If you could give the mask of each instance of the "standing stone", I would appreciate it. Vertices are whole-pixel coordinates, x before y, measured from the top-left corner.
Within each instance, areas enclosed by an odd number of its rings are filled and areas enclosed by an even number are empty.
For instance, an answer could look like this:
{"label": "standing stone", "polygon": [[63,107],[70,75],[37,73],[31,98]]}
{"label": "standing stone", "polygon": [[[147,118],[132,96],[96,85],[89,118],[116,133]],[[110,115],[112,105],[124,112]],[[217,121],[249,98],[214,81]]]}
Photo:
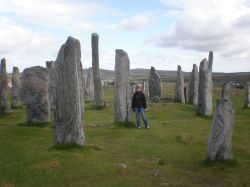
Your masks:
{"label": "standing stone", "polygon": [[181,67],[182,66],[178,66],[177,73],[177,79],[175,91],[175,98],[176,102],[181,103],[185,103],[184,87],[185,86],[184,83],[184,78],[183,73]]}
{"label": "standing stone", "polygon": [[99,62],[99,48],[98,44],[99,40],[99,37],[97,33],[93,33],[91,37],[92,51],[92,65],[93,71],[94,85],[95,105],[98,106],[104,106],[104,100],[102,83],[100,75]]}
{"label": "standing stone", "polygon": [[114,106],[114,121],[117,122],[126,122],[131,121],[131,90],[129,76],[130,78],[130,63],[128,55],[125,51],[121,49],[117,49],[116,51],[115,62],[115,72],[114,93],[114,99],[115,97]]}
{"label": "standing stone", "polygon": [[6,60],[5,58],[1,60],[0,78],[0,114],[7,113],[11,112],[10,111],[10,104],[8,98],[8,80],[6,68]]}
{"label": "standing stone", "polygon": [[82,116],[84,112],[85,93],[83,92],[85,92],[84,85],[85,87],[83,77],[84,73],[82,63],[82,61],[80,61],[80,68],[78,69],[78,73],[80,85],[79,84],[80,88],[80,94],[81,98],[80,99],[82,100],[80,100],[82,112]]}
{"label": "standing stone", "polygon": [[89,68],[88,71],[87,81],[86,84],[85,97],[86,101],[93,101],[95,96],[94,91],[95,93],[94,89],[94,85],[93,72],[92,68]]}
{"label": "standing stone", "polygon": [[14,108],[18,106],[19,104],[19,95],[20,79],[19,71],[18,67],[13,67],[12,78],[12,102],[11,106]]}
{"label": "standing stone", "polygon": [[84,75],[82,63],[80,60],[79,70],[78,68],[78,73],[80,85],[79,84],[80,90],[80,101],[81,105],[82,113],[84,112],[84,103],[85,99],[84,96],[85,96],[84,92],[83,77],[83,73]]}
{"label": "standing stone", "polygon": [[184,93],[185,103],[187,103],[187,89],[185,85],[184,87]]}
{"label": "standing stone", "polygon": [[50,69],[49,70],[49,72],[52,68],[54,63],[54,61],[46,61],[46,68]]}
{"label": "standing stone", "polygon": [[[161,85],[161,90],[163,90],[163,84],[165,83],[161,82],[160,87]],[[164,97],[163,96],[162,94],[164,93],[161,91],[161,95],[160,98]]]}
{"label": "standing stone", "polygon": [[51,85],[50,86],[50,93],[51,113],[53,128],[54,136],[54,140],[56,144],[71,144],[84,145],[85,139],[83,128],[83,123],[82,119],[83,115],[83,103],[82,94],[81,67],[81,49],[79,40],[72,37],[68,37],[66,43],[62,45],[60,49],[56,60],[50,74]]}
{"label": "standing stone", "polygon": [[230,91],[231,83],[226,83],[223,87],[223,91],[221,99],[218,99],[217,102],[216,110],[212,125],[211,133],[209,138],[208,145],[207,159],[210,160],[231,160],[232,158],[232,152],[231,147],[233,127],[235,119],[235,111],[232,103],[229,96],[230,95]]}
{"label": "standing stone", "polygon": [[189,85],[189,95],[188,93],[189,99],[189,104],[192,104],[197,106],[198,104],[198,91],[199,79],[199,75],[198,68],[196,64],[193,64],[193,69],[190,76]]}
{"label": "standing stone", "polygon": [[207,59],[203,59],[201,63],[200,62],[199,75],[200,81],[199,79],[198,96],[198,108],[197,113],[200,115],[207,116],[211,116],[212,114],[212,95],[213,87],[212,74],[213,56],[213,52],[209,52],[209,58],[208,62]]}
{"label": "standing stone", "polygon": [[160,97],[156,95],[157,96],[152,97],[151,100],[152,103],[159,103],[160,101]]}
{"label": "standing stone", "polygon": [[20,95],[21,99],[25,105],[26,107],[26,112],[27,120],[28,122],[37,123],[43,123],[48,122],[49,113],[48,92],[48,79],[49,74],[48,69],[40,66],[34,66],[36,67],[26,68],[23,72],[21,78]]}
{"label": "standing stone", "polygon": [[159,76],[154,67],[151,67],[149,78],[149,83],[148,81],[149,89],[149,96],[151,100],[154,96],[158,96],[161,97],[161,81]]}
{"label": "standing stone", "polygon": [[132,96],[136,91],[136,86],[138,85],[135,84],[133,85],[132,86],[132,90],[131,88],[132,92]]}
{"label": "standing stone", "polygon": [[232,82],[228,82],[223,85],[221,98],[225,100],[230,100],[230,95],[231,97],[230,93],[231,95],[231,90]]}
{"label": "standing stone", "polygon": [[245,92],[246,95],[245,98],[246,96],[245,101],[245,108],[250,108],[250,82],[247,82],[246,87],[245,85],[245,90],[246,94]]}
{"label": "standing stone", "polygon": [[82,91],[83,97],[83,101],[85,101],[86,85],[86,77],[84,76],[84,72],[82,68]]}
{"label": "standing stone", "polygon": [[147,79],[146,82],[144,79],[143,84],[143,91],[147,99],[149,96],[149,92],[148,83]]}
{"label": "standing stone", "polygon": [[[46,67],[49,71],[50,72],[53,67],[54,63],[54,61],[46,61]],[[50,80],[50,75],[49,77],[48,84],[50,88],[50,83],[51,85]],[[49,113],[50,111],[50,99],[49,101]]]}

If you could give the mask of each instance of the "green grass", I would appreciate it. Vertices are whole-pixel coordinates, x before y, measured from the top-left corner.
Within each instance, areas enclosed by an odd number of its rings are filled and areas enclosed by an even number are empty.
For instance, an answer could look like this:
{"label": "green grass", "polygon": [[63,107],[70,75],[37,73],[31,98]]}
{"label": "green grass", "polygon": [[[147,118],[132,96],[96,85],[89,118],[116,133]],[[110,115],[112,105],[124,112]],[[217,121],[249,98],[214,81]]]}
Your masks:
{"label": "green grass", "polygon": [[[0,186],[37,186],[130,186],[229,186],[250,186],[250,110],[243,109],[244,97],[232,97],[236,110],[236,119],[233,136],[233,148],[234,160],[230,162],[210,162],[205,160],[208,137],[210,132],[212,118],[197,117],[195,107],[190,105],[184,105],[173,103],[148,104],[149,108],[147,115],[150,122],[150,129],[125,128],[127,124],[123,124],[119,127],[113,123],[113,116],[112,89],[108,87],[105,91],[106,107],[101,110],[92,109],[93,103],[85,103],[84,128],[86,139],[86,146],[80,147],[72,145],[66,146],[53,145],[53,138],[51,124],[35,126],[25,123],[25,111],[23,107],[17,108],[10,114],[0,117]],[[134,127],[133,123],[129,126]]]}

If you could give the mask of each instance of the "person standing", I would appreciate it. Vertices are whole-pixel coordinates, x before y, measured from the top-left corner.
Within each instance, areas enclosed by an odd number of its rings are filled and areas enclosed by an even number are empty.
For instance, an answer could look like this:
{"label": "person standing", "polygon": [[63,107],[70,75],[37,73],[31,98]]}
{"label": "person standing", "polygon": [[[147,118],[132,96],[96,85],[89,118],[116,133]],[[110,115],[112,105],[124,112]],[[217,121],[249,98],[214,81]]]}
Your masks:
{"label": "person standing", "polygon": [[133,96],[132,103],[132,108],[136,115],[136,126],[137,128],[141,128],[140,121],[140,116],[141,116],[144,122],[145,128],[148,129],[149,129],[149,123],[146,116],[145,111],[147,111],[147,107],[146,98],[142,90],[142,86],[141,84],[137,84],[136,89],[136,91]]}

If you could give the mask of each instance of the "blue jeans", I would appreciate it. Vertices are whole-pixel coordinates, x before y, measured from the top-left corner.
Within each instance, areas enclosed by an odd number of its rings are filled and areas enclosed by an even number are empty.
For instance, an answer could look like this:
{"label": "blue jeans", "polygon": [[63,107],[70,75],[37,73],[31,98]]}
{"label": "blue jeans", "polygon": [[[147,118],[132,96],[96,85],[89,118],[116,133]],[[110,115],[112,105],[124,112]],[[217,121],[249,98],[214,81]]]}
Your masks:
{"label": "blue jeans", "polygon": [[149,127],[149,123],[146,117],[145,111],[143,107],[139,107],[141,108],[135,108],[136,118],[136,126],[139,127],[140,127],[140,115],[141,115],[144,122],[144,124],[146,128]]}

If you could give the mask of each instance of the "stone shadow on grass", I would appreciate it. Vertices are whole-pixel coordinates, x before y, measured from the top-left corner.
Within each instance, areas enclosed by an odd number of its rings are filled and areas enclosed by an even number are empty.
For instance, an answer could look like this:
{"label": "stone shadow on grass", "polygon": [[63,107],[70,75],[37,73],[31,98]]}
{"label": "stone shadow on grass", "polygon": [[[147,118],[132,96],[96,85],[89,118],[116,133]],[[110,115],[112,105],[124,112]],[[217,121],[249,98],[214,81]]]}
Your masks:
{"label": "stone shadow on grass", "polygon": [[115,128],[136,128],[136,126],[135,122],[115,122],[114,125]]}
{"label": "stone shadow on grass", "polygon": [[206,120],[212,120],[214,115],[213,113],[211,116],[207,116],[199,114],[197,113],[199,112],[196,112],[196,116],[200,117]]}
{"label": "stone shadow on grass", "polygon": [[49,126],[51,124],[49,122],[41,123],[28,122],[24,122],[22,123],[18,123],[18,126],[27,127],[36,127],[41,128]]}
{"label": "stone shadow on grass", "polygon": [[49,151],[64,151],[71,152],[77,150],[83,151],[92,150],[90,149],[97,151],[101,151],[102,149],[101,147],[95,144],[88,144],[81,146],[82,145],[72,144],[56,144],[49,146]]}
{"label": "stone shadow on grass", "polygon": [[227,167],[234,167],[238,166],[239,163],[238,162],[236,159],[228,160],[212,160],[207,159],[203,160],[201,164],[202,164],[203,167],[212,168],[217,168],[223,170]]}
{"label": "stone shadow on grass", "polygon": [[25,109],[25,105],[23,105],[19,104],[18,106],[11,106],[11,109]]}
{"label": "stone shadow on grass", "polygon": [[99,106],[93,105],[92,104],[85,108],[87,110],[103,110],[107,108],[108,108],[106,104],[105,102],[103,106]]}

